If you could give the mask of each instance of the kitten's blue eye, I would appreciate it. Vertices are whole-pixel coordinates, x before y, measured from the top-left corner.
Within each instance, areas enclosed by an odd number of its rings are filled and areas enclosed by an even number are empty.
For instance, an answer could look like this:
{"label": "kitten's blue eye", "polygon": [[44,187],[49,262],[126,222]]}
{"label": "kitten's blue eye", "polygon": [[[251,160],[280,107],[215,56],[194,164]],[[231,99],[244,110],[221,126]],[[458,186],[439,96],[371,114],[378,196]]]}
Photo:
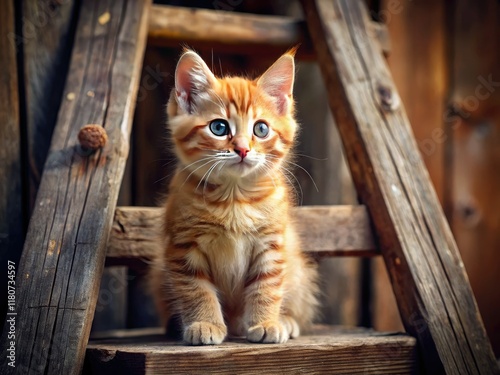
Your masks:
{"label": "kitten's blue eye", "polygon": [[256,122],[254,126],[254,133],[257,137],[261,138],[265,138],[269,133],[269,127],[265,122],[259,121],[260,122]]}
{"label": "kitten's blue eye", "polygon": [[229,125],[227,121],[222,119],[215,119],[210,122],[209,127],[212,133],[217,136],[221,136],[228,135],[229,133]]}

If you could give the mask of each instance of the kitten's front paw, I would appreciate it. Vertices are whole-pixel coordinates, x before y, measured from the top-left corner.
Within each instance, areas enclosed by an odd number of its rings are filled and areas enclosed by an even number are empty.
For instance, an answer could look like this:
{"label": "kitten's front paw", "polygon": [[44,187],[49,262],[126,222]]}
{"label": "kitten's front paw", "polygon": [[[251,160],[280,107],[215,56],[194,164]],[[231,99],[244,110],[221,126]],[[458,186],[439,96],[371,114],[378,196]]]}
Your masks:
{"label": "kitten's front paw", "polygon": [[282,315],[280,318],[281,321],[285,326],[288,332],[291,339],[297,338],[300,334],[300,329],[298,324],[295,319],[291,317],[286,315]]}
{"label": "kitten's front paw", "polygon": [[183,338],[185,342],[191,345],[214,345],[222,343],[226,335],[227,331],[226,327],[218,326],[208,322],[195,322],[185,328]]}
{"label": "kitten's front paw", "polygon": [[285,326],[281,322],[275,321],[269,321],[271,322],[266,322],[250,327],[247,332],[247,340],[251,342],[260,343],[285,343],[289,337],[289,333]]}

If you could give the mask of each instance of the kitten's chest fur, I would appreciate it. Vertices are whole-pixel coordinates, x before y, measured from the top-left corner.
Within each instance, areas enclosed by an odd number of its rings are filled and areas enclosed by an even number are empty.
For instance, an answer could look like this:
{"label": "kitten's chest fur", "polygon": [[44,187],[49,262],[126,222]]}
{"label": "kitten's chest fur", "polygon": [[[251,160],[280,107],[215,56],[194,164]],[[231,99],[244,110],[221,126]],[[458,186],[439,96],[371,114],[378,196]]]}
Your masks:
{"label": "kitten's chest fur", "polygon": [[200,199],[194,204],[196,209],[201,213],[200,217],[208,217],[208,221],[215,223],[223,227],[228,235],[236,237],[242,234],[259,237],[259,229],[271,225],[277,224],[285,219],[283,209],[288,209],[287,198],[287,192],[284,186],[274,187],[263,192],[257,188],[250,188],[250,190],[244,190],[237,184],[229,186],[222,186],[204,199]]}
{"label": "kitten's chest fur", "polygon": [[273,222],[273,218],[259,206],[234,204],[228,207],[208,207],[214,224],[212,228],[206,230],[199,238],[200,245],[203,251],[207,256],[215,283],[227,292],[235,293],[242,286],[248,269],[258,251],[262,248],[266,236],[262,232],[262,228],[279,224]]}
{"label": "kitten's chest fur", "polygon": [[223,300],[230,308],[241,305],[242,295],[249,269],[257,256],[263,249],[270,236],[266,233],[271,228],[281,228],[285,225],[284,218],[277,215],[280,210],[268,210],[274,205],[264,201],[253,204],[246,204],[234,203],[226,207],[208,206],[207,210],[210,214],[215,225],[199,237],[200,247],[205,254],[209,263],[213,281],[219,290]]}
{"label": "kitten's chest fur", "polygon": [[223,295],[223,299],[230,305],[234,304],[236,296],[240,295],[244,285],[248,269],[252,260],[256,243],[256,239],[247,235],[231,233],[229,236],[226,232],[226,235],[213,237],[204,249],[208,257],[213,281]]}

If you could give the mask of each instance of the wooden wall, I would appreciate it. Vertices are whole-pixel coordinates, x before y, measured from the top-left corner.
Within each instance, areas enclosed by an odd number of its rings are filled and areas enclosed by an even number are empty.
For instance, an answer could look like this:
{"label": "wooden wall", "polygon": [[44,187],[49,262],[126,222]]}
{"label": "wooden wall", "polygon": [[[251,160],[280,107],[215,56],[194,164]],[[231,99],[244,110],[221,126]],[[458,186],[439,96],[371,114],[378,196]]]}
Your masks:
{"label": "wooden wall", "polygon": [[[460,250],[487,330],[497,356],[500,356],[500,264],[498,257],[500,249],[500,52],[498,45],[500,38],[500,2],[493,0],[476,1],[460,0],[452,2],[427,0],[418,2],[385,0],[381,2],[381,15],[389,28],[392,47],[389,63],[430,175],[451,225]],[[378,328],[398,328],[397,315],[384,270],[376,264],[374,324]]]}
{"label": "wooden wall", "polygon": [[450,163],[447,167],[450,196],[447,212],[458,243],[487,329],[498,357],[500,354],[500,263],[499,256],[500,248],[500,72],[500,3],[494,0],[474,1],[459,0],[456,4],[453,20],[453,32],[450,42],[453,48],[450,69],[450,100],[459,111],[459,115],[453,120],[447,122],[447,133],[450,134],[449,143]]}

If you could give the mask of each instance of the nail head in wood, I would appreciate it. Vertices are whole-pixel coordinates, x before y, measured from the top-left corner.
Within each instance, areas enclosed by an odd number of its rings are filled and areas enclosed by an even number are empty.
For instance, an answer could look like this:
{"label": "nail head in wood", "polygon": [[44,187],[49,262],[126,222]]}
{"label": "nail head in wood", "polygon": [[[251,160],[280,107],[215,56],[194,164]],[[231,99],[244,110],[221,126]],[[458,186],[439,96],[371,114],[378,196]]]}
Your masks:
{"label": "nail head in wood", "polygon": [[102,148],[106,145],[108,137],[106,131],[102,126],[94,124],[90,124],[82,127],[78,134],[78,139],[81,146],[83,150],[90,151],[95,151],[100,148]]}
{"label": "nail head in wood", "polygon": [[377,90],[382,108],[387,111],[393,111],[398,108],[400,104],[400,100],[398,96],[390,87],[381,84],[377,86]]}

